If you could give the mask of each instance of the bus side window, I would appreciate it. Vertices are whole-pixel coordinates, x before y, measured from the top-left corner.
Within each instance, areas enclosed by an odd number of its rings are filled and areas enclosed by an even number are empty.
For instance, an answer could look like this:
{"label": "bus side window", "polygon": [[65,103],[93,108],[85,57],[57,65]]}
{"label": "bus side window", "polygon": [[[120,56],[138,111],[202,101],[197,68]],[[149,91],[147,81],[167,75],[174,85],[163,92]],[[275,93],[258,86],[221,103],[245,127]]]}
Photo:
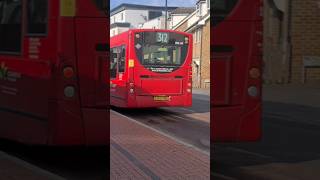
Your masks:
{"label": "bus side window", "polygon": [[118,57],[117,48],[111,48],[110,51],[110,78],[112,79],[116,78],[117,74],[117,61]]}
{"label": "bus side window", "polygon": [[37,35],[42,35],[47,33],[48,15],[48,0],[29,0],[28,7],[28,14],[27,12],[28,18],[28,22],[27,26],[28,34]]}
{"label": "bus side window", "polygon": [[21,0],[12,1],[4,0],[0,0],[0,52],[9,53],[20,53],[21,49],[21,41],[22,35],[21,37],[22,29],[22,5]]}
{"label": "bus side window", "polygon": [[126,51],[125,46],[122,46],[121,48],[121,52],[120,56],[118,60],[118,68],[119,70],[117,71],[123,73],[125,70],[125,60],[126,56],[124,55],[126,55]]}
{"label": "bus side window", "polygon": [[98,8],[100,10],[104,10],[109,9],[108,4],[106,0],[93,0],[93,1]]}

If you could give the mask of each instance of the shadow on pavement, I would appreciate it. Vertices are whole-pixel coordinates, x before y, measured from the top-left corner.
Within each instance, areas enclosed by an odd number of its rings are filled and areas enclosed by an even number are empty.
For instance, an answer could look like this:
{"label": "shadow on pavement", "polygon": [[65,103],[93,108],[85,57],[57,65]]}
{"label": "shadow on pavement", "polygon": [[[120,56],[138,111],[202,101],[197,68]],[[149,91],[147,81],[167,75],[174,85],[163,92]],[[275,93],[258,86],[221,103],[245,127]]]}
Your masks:
{"label": "shadow on pavement", "polygon": [[91,180],[98,180],[107,179],[109,176],[109,147],[94,147],[90,148],[78,147],[54,147],[34,146],[30,146],[4,140],[0,140],[0,150],[36,166],[40,168],[51,172],[67,179]]}
{"label": "shadow on pavement", "polygon": [[263,165],[273,163],[287,163],[291,164],[298,163],[302,163],[308,161],[320,160],[320,143],[318,143],[320,136],[320,108],[291,104],[272,102],[264,102],[263,123],[263,135],[261,141],[252,143],[230,143],[220,144],[218,143],[214,145],[212,166],[214,172],[224,171],[232,174],[231,170],[235,168],[248,166]]}

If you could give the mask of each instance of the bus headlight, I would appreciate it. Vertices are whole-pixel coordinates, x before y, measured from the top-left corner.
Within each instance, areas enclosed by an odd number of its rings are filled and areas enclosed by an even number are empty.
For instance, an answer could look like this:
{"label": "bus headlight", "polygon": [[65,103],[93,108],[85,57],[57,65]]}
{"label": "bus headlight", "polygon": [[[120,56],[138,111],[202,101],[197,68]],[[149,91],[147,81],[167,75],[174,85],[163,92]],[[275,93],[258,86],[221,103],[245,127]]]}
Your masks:
{"label": "bus headlight", "polygon": [[259,93],[258,90],[259,89],[255,86],[250,86],[248,89],[248,95],[252,97],[257,97]]}
{"label": "bus headlight", "polygon": [[72,86],[66,86],[64,90],[64,93],[65,97],[70,98],[74,97],[75,93],[75,88]]}

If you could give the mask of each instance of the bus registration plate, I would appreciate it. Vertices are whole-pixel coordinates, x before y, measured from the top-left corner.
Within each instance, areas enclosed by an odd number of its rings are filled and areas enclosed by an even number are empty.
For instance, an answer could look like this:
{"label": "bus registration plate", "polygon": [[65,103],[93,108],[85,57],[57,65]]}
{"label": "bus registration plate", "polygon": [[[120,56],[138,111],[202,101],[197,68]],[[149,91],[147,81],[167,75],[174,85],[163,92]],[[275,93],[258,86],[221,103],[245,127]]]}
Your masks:
{"label": "bus registration plate", "polygon": [[170,96],[154,96],[154,101],[169,101],[170,100]]}

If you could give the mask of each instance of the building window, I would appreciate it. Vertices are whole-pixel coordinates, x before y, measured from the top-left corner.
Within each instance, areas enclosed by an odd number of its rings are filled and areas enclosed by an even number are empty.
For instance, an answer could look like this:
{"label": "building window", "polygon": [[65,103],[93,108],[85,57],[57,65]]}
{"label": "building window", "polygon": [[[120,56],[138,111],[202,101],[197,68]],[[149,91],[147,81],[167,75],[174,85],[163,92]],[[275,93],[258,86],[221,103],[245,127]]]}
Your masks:
{"label": "building window", "polygon": [[201,40],[201,29],[196,30],[198,31],[198,35],[197,40],[198,38],[198,44]]}
{"label": "building window", "polygon": [[196,10],[197,8],[197,16],[202,16],[202,4],[200,1],[197,5]]}
{"label": "building window", "polygon": [[121,21],[125,20],[124,19],[124,13],[121,13],[120,16]]}
{"label": "building window", "polygon": [[48,13],[48,4],[47,0],[29,0],[28,7],[28,14],[27,12],[28,18],[27,28],[28,30],[28,34],[45,34],[47,33]]}
{"label": "building window", "polygon": [[10,53],[17,53],[21,51],[22,33],[22,5],[21,0],[12,1],[10,0],[0,0],[0,50],[1,52]]}
{"label": "building window", "polygon": [[160,11],[149,11],[148,18],[149,16],[149,20],[155,19],[156,18],[162,16],[162,12]]}
{"label": "building window", "polygon": [[200,16],[200,11],[199,4],[196,5],[197,16]]}
{"label": "building window", "polygon": [[195,33],[196,37],[195,40],[197,44],[198,42],[198,31],[197,29]]}
{"label": "building window", "polygon": [[201,29],[197,29],[197,31],[196,29],[193,35],[194,41],[194,43],[199,43],[201,40]]}

